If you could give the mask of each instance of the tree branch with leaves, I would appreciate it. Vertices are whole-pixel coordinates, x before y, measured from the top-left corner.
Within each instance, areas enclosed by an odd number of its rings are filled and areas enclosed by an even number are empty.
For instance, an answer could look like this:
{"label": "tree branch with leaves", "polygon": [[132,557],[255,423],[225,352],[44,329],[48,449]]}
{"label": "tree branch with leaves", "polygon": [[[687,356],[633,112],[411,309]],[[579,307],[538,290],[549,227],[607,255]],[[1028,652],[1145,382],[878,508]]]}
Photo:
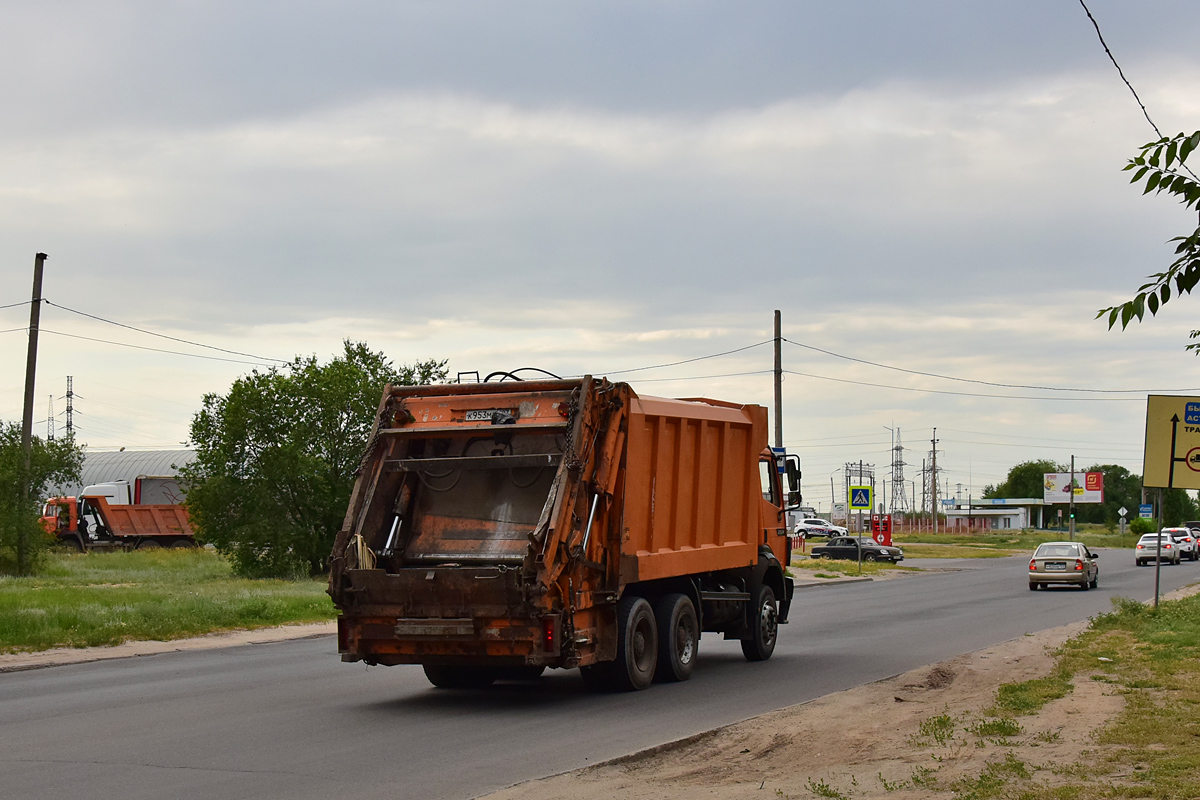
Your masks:
{"label": "tree branch with leaves", "polygon": [[[1139,154],[1122,169],[1134,172],[1130,182],[1134,184],[1144,181],[1143,195],[1151,193],[1175,195],[1187,209],[1200,211],[1200,180],[1186,164],[1188,157],[1200,147],[1200,131],[1190,134],[1180,133],[1173,137],[1165,137],[1142,146]],[[1110,330],[1119,320],[1124,330],[1134,318],[1141,322],[1147,310],[1153,315],[1174,296],[1190,293],[1200,281],[1200,225],[1189,235],[1174,238],[1176,259],[1165,271],[1151,275],[1131,300],[1098,311],[1097,318],[1107,315]],[[1200,351],[1200,343],[1192,343],[1187,349]],[[1200,338],[1200,330],[1192,330],[1191,339]]]}

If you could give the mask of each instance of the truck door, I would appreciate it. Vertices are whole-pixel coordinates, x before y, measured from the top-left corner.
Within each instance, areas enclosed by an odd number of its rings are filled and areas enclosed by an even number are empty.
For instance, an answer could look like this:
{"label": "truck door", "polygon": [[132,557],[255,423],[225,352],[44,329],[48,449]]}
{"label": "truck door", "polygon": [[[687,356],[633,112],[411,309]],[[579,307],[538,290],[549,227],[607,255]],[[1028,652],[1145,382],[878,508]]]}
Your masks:
{"label": "truck door", "polygon": [[764,543],[769,546],[781,564],[787,565],[789,556],[786,517],[782,507],[783,497],[778,469],[774,457],[763,457],[759,461],[762,496],[765,502],[763,510]]}

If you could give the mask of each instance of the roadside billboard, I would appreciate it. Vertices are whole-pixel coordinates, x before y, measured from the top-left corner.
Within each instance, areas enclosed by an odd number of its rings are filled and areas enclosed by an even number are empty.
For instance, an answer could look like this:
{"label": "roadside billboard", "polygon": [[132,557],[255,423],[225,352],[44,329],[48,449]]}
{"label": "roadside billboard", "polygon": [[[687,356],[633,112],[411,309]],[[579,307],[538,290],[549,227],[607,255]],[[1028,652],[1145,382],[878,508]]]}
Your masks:
{"label": "roadside billboard", "polygon": [[[1074,504],[1104,503],[1103,482],[1103,472],[1074,472]],[[1068,473],[1044,473],[1044,491],[1043,502],[1047,504],[1066,504],[1071,502],[1072,474]]]}

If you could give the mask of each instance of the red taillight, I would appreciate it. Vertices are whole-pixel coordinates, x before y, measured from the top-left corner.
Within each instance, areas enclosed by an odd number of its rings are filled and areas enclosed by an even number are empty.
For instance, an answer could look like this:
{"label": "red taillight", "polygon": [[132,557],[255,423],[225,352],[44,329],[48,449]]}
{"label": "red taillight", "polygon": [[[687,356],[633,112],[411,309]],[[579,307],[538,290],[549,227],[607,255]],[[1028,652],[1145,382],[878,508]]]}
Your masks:
{"label": "red taillight", "polygon": [[1078,559],[1077,558],[1075,570],[1078,571],[1083,571],[1084,567],[1082,560]]}
{"label": "red taillight", "polygon": [[1163,549],[1171,549],[1173,545],[1169,544],[1164,544],[1163,547]]}
{"label": "red taillight", "polygon": [[556,633],[556,619],[551,616],[542,617],[542,639],[545,652],[553,653],[556,648],[556,643],[555,639]]}
{"label": "red taillight", "polygon": [[1144,545],[1140,544],[1138,544],[1137,547],[1137,549],[1144,549]]}
{"label": "red taillight", "polygon": [[1031,560],[1029,567],[1030,570],[1036,570],[1036,562],[1035,560]]}

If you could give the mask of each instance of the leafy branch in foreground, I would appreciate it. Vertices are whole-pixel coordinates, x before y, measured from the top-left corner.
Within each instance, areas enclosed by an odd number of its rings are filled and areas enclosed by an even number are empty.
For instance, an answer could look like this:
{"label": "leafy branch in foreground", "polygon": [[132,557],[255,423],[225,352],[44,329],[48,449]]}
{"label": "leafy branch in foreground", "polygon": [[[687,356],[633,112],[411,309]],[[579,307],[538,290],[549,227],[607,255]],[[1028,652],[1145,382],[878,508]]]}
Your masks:
{"label": "leafy branch in foreground", "polygon": [[[1187,158],[1200,146],[1200,130],[1189,135],[1182,133],[1143,145],[1140,155],[1130,160],[1123,171],[1134,171],[1131,184],[1144,180],[1143,195],[1152,192],[1175,195],[1187,209],[1200,210],[1200,180],[1186,165]],[[1097,319],[1107,314],[1110,330],[1119,319],[1123,330],[1135,317],[1141,322],[1147,309],[1153,315],[1173,297],[1172,284],[1176,296],[1191,292],[1200,280],[1200,226],[1189,235],[1174,238],[1176,259],[1165,271],[1151,275],[1132,300],[1098,311]],[[1189,351],[1200,349],[1200,342],[1188,346]],[[1200,338],[1200,331],[1191,331],[1191,338]]]}

